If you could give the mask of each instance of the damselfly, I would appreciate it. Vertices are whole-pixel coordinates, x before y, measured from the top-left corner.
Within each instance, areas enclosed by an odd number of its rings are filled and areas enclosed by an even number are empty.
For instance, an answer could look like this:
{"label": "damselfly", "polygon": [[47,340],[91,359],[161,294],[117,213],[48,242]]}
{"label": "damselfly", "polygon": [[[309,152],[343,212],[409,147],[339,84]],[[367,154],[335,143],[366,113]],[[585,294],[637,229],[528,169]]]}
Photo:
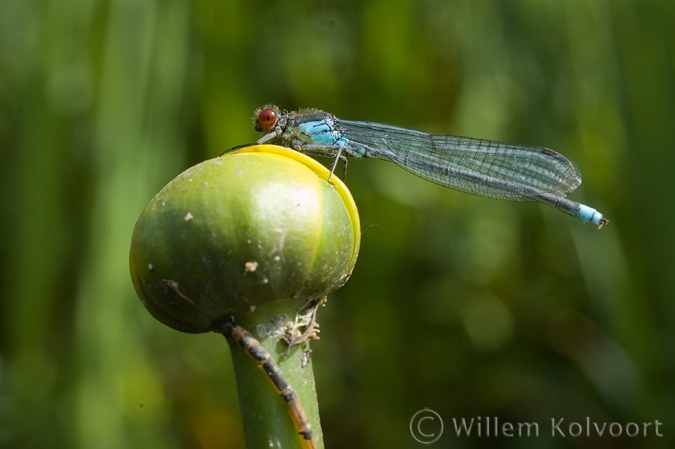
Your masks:
{"label": "damselfly", "polygon": [[392,161],[404,169],[424,179],[446,187],[484,197],[517,201],[534,200],[555,208],[588,223],[592,223],[599,229],[609,222],[596,209],[564,198],[581,185],[581,173],[574,163],[562,155],[550,149],[465,137],[427,133],[380,123],[342,120],[329,113],[315,109],[305,109],[294,112],[282,113],[274,106],[265,106],[255,112],[255,130],[264,133],[257,143],[277,143],[309,155],[335,158],[331,174],[335,170],[338,160],[350,158],[374,158]]}

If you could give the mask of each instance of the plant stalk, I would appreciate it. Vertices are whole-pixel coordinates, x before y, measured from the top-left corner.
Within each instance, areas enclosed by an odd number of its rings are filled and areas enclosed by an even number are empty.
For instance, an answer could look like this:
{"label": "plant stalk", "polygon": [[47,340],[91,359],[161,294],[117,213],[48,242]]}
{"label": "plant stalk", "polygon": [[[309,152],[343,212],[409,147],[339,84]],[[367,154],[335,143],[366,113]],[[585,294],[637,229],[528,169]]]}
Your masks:
{"label": "plant stalk", "polygon": [[282,359],[281,355],[289,348],[281,341],[282,333],[273,331],[282,328],[281,324],[295,319],[295,313],[304,303],[293,304],[294,300],[283,300],[257,306],[255,311],[238,320],[237,325],[250,332],[275,361],[285,379],[295,392],[300,405],[306,415],[316,445],[312,446],[300,433],[289,412],[288,401],[284,399],[258,361],[230,335],[226,335],[232,356],[246,443],[249,449],[264,448],[303,449],[315,447],[323,449],[323,441],[319,418],[318,405],[311,360],[306,354],[310,343],[305,342],[291,348],[287,357]]}

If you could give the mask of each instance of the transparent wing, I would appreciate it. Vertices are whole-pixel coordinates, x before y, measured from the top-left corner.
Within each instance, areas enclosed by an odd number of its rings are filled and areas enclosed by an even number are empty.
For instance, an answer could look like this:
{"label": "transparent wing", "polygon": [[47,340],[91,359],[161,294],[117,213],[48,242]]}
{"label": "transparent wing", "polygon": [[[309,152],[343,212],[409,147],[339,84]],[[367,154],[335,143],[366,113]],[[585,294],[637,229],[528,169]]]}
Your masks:
{"label": "transparent wing", "polygon": [[347,149],[355,155],[390,160],[406,170],[426,180],[461,191],[485,197],[510,200],[528,200],[541,193],[550,193],[564,198],[582,184],[580,171],[574,163],[560,154],[545,148],[518,145],[487,140],[447,135],[436,135],[378,123],[338,120],[337,122],[343,137],[349,140]]}

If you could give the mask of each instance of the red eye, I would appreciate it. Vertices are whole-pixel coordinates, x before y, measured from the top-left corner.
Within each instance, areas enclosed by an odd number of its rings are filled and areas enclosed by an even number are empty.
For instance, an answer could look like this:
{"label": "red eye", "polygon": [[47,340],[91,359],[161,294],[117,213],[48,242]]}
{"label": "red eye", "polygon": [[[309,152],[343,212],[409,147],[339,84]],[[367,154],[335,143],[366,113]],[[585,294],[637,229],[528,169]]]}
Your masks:
{"label": "red eye", "polygon": [[267,132],[273,128],[276,123],[277,119],[277,114],[273,109],[265,108],[267,109],[262,109],[259,113],[255,123],[255,130],[259,132]]}

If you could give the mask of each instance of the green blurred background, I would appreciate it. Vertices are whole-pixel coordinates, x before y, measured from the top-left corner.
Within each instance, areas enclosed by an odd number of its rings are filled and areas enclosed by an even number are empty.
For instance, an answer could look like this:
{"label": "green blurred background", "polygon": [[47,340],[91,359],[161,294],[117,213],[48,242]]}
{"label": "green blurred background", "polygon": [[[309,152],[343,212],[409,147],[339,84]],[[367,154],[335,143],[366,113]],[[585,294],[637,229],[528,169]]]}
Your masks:
{"label": "green blurred background", "polygon": [[[164,184],[190,165],[257,138],[250,119],[255,108],[271,101],[282,108],[317,107],[347,119],[381,121],[405,127],[551,147],[573,159],[583,171],[585,184],[571,198],[598,208],[612,222],[601,231],[542,205],[485,200],[437,187],[382,161],[352,161],[346,178],[360,210],[364,233],[360,257],[351,280],[320,311],[322,339],[313,345],[313,360],[327,448],[420,448],[407,431],[413,413],[428,406],[444,418],[447,430],[435,448],[662,448],[675,446],[675,305],[675,220],[674,197],[675,135],[675,2],[626,0],[504,1],[462,0],[221,1],[209,0],[0,0],[0,448],[242,448],[243,441],[230,356],[222,335],[183,335],[154,321],[136,298],[127,269],[132,228],[143,207]],[[599,422],[662,422],[662,437],[550,438],[550,418],[582,422],[586,417]],[[458,438],[451,433],[452,419],[479,417],[541,424],[539,438]]]}

